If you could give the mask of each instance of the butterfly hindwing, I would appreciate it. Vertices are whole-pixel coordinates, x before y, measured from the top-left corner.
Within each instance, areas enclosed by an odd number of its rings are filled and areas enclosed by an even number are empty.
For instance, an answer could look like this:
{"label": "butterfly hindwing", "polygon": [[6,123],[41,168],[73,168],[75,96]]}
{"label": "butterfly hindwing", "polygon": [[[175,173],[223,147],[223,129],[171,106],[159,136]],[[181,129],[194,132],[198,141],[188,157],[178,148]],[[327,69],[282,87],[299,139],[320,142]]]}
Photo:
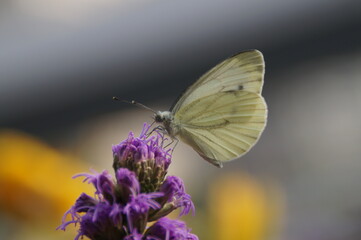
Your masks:
{"label": "butterfly hindwing", "polygon": [[178,135],[182,140],[191,146],[206,160],[218,166],[222,166],[222,162],[229,161],[237,158],[248,152],[257,141],[265,127],[267,119],[267,108],[263,97],[257,93],[240,90],[235,91],[219,92],[200,98],[199,98],[188,104],[183,106],[174,114],[174,122],[180,129]]}

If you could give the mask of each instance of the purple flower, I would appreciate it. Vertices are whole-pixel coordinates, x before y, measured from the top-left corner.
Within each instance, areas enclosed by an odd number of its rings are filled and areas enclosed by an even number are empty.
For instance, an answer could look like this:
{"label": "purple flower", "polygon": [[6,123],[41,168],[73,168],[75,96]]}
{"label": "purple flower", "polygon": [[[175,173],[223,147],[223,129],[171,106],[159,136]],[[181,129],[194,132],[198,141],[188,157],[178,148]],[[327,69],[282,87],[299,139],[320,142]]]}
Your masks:
{"label": "purple flower", "polygon": [[[125,234],[123,227],[123,218],[122,214],[123,206],[116,203],[116,197],[114,191],[115,187],[111,175],[108,174],[107,171],[103,171],[101,174],[97,173],[93,174],[79,174],[74,177],[85,176],[85,181],[92,183],[96,190],[95,194],[97,198],[93,198],[83,192],[74,205],[64,216],[62,225],[59,226],[59,229],[65,230],[66,226],[72,223],[79,223],[80,225],[79,233],[75,239],[85,236],[89,237],[91,239],[118,239]],[[66,215],[70,215],[71,219],[70,221],[66,221]]]}
{"label": "purple flower", "polygon": [[181,221],[177,220],[173,220],[166,218],[161,218],[153,225],[146,231],[146,239],[149,240],[159,239],[170,240],[198,240],[198,237],[190,233],[190,230],[187,228],[185,223]]}
{"label": "purple flower", "polygon": [[89,210],[94,208],[98,202],[99,201],[95,199],[84,193],[83,192],[77,200],[74,206],[74,211],[77,212],[85,212],[89,211]]}
{"label": "purple flower", "polygon": [[148,221],[148,213],[151,208],[154,209],[160,208],[160,205],[155,201],[152,199],[160,196],[163,195],[158,193],[154,193],[152,194],[141,194],[137,196],[132,197],[129,203],[125,206],[124,210],[124,214],[127,216],[127,220],[130,231],[136,230],[140,232],[143,232],[145,228]]}
{"label": "purple flower", "polygon": [[140,193],[140,185],[134,172],[131,171],[125,168],[120,168],[116,170],[117,187],[117,191],[119,195],[120,199],[120,202],[125,203],[127,203],[131,195],[136,195]]}
{"label": "purple flower", "polygon": [[175,176],[168,176],[161,186],[160,190],[164,195],[156,200],[163,206],[160,210],[156,211],[151,211],[150,216],[150,220],[153,221],[158,219],[167,215],[174,210],[178,208],[181,208],[180,216],[188,214],[191,210],[194,214],[195,211],[193,202],[191,200],[191,196],[186,193],[183,181],[179,178]]}
{"label": "purple flower", "polygon": [[75,175],[73,178],[75,178],[83,176],[85,177],[84,182],[92,183],[95,188],[96,188],[96,192],[95,193],[100,199],[105,198],[107,201],[112,202],[115,200],[114,191],[114,184],[112,180],[112,176],[107,172],[109,171],[104,170],[101,174],[97,173],[94,171],[95,174],[90,174],[84,173]]}
{"label": "purple flower", "polygon": [[172,149],[166,150],[162,148],[162,144],[165,140],[163,135],[162,135],[155,130],[156,136],[148,136],[149,127],[146,123],[140,136],[137,139],[132,132],[128,136],[128,138],[112,148],[114,157],[113,168],[116,170],[120,168],[127,168],[130,170],[135,172],[140,183],[142,192],[152,192],[157,191],[164,179],[171,161],[171,156],[170,152]]}
{"label": "purple flower", "polygon": [[[93,174],[83,173],[73,177],[85,177],[84,181],[93,185],[95,189],[95,197],[82,193],[71,208],[66,212],[58,229],[64,230],[70,224],[79,225],[78,235],[74,238],[77,240],[85,236],[92,240],[116,240],[120,239],[131,240],[162,240],[189,239],[198,240],[196,236],[190,233],[184,222],[161,218],[177,208],[182,208],[180,215],[187,214],[191,210],[195,211],[190,196],[185,191],[183,181],[177,177],[168,177],[164,180],[169,165],[171,161],[170,149],[166,150],[162,148],[164,136],[158,133],[154,136],[148,136],[149,125],[145,125],[140,137],[136,139],[131,132],[126,140],[113,147],[115,178],[106,171],[98,173],[93,170]],[[158,220],[158,221],[147,229],[148,222]]]}
{"label": "purple flower", "polygon": [[[78,213],[87,212],[96,208],[94,207],[98,204],[98,200],[95,199],[84,193],[82,193],[78,199],[76,201],[75,205],[70,208],[64,215],[62,221],[62,223],[57,229],[65,230],[66,226],[70,224],[79,222],[80,216]],[[70,215],[72,220],[68,221],[66,221],[66,216]]]}
{"label": "purple flower", "polygon": [[84,235],[91,239],[100,239],[115,240],[120,239],[124,234],[124,230],[123,230],[121,222],[119,222],[116,225],[109,216],[114,207],[106,203],[102,202],[95,207],[97,208],[93,211],[89,211],[81,217],[80,223],[80,227],[77,238],[79,238]]}

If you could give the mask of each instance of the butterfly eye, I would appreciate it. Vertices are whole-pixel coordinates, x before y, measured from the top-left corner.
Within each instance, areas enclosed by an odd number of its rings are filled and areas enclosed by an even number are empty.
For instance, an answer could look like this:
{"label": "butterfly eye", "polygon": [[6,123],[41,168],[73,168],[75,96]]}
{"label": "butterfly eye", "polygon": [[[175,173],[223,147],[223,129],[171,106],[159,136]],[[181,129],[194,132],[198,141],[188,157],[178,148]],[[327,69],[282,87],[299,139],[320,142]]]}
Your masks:
{"label": "butterfly eye", "polygon": [[157,114],[156,113],[154,120],[155,118],[155,121],[159,123],[159,122],[163,122],[163,120],[161,116]]}

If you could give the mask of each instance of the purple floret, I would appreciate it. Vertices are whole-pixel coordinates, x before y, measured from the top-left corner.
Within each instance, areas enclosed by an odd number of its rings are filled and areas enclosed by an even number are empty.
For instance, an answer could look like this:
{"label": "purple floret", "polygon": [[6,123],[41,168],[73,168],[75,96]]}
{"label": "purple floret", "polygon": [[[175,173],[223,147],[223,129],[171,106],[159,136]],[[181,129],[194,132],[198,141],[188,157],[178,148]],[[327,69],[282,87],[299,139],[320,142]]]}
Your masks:
{"label": "purple floret", "polygon": [[188,229],[185,223],[179,220],[174,220],[166,218],[161,218],[153,225],[147,230],[146,235],[146,240],[160,239],[165,240],[186,240],[190,239],[197,240],[199,239],[194,235],[190,233],[190,229]]}
{"label": "purple floret", "polygon": [[182,208],[181,213],[180,211],[180,216],[187,214],[191,211],[194,213],[194,205],[191,199],[190,195],[188,195],[185,191],[184,183],[183,182],[179,177],[173,176],[168,176],[160,188],[160,192],[164,192],[164,197],[160,199],[164,203],[168,202],[173,203],[175,208]]}
{"label": "purple floret", "polygon": [[153,198],[159,197],[159,194],[154,195],[146,194],[139,194],[141,195],[131,197],[131,199],[127,205],[125,207],[123,212],[127,216],[127,220],[130,231],[132,231],[136,230],[139,232],[143,232],[145,228],[148,221],[148,213],[151,208],[156,209],[160,208],[160,206],[157,202],[152,199]]}
{"label": "purple floret", "polygon": [[116,172],[117,186],[118,186],[117,190],[120,198],[120,202],[125,204],[126,203],[127,203],[131,195],[136,195],[140,193],[140,185],[135,173],[125,168],[119,168]]}

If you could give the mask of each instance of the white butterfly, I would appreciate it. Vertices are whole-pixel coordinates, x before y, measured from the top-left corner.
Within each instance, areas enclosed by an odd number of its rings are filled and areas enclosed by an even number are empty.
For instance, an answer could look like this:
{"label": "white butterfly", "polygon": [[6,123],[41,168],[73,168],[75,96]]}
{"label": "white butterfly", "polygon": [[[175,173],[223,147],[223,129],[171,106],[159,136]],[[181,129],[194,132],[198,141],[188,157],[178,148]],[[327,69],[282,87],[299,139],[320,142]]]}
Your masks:
{"label": "white butterfly", "polygon": [[158,111],[155,115],[155,121],[162,124],[169,135],[173,138],[178,138],[192,147],[203,158],[209,162],[219,167],[222,167],[222,163],[236,159],[248,152],[255,144],[258,140],[265,127],[267,119],[267,107],[264,99],[261,95],[263,85],[264,71],[264,62],[262,53],[257,50],[250,50],[238,54],[225,60],[206,73],[185,91],[171,108],[170,111]]}

